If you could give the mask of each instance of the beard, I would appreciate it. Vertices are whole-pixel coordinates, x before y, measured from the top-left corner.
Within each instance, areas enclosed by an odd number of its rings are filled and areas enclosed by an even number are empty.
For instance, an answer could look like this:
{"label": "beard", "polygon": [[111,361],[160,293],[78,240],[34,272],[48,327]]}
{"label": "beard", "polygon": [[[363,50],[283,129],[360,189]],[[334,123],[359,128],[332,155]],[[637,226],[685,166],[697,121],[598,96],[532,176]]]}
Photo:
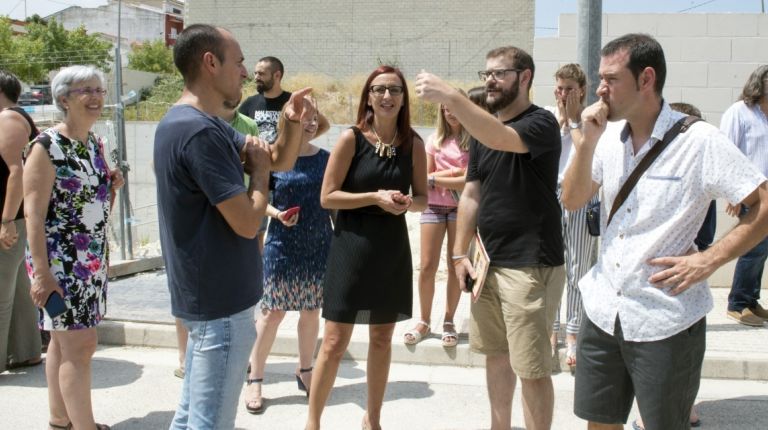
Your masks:
{"label": "beard", "polygon": [[270,79],[269,81],[256,81],[256,88],[258,93],[263,93],[272,89],[274,84],[274,80]]}
{"label": "beard", "polygon": [[[494,87],[490,88],[493,90],[500,89],[501,93],[500,95],[491,99],[490,94],[486,96],[486,103],[491,113],[495,113],[503,109],[513,103],[519,94],[519,89],[520,83],[517,77],[509,89]],[[498,82],[494,85],[498,86]]]}

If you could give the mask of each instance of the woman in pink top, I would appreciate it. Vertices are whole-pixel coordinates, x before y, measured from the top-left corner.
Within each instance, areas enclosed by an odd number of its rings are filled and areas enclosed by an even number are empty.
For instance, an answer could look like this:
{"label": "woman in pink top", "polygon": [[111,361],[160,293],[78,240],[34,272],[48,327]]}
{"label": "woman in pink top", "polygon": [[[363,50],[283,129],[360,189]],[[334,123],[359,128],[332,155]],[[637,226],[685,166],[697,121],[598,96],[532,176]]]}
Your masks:
{"label": "woman in pink top", "polygon": [[432,305],[435,289],[435,276],[439,265],[441,248],[447,231],[448,240],[446,253],[448,274],[446,306],[441,339],[444,347],[453,347],[457,344],[458,338],[453,319],[461,294],[453,267],[450,263],[455,235],[458,198],[465,183],[465,172],[469,158],[468,149],[470,137],[457,120],[442,104],[436,126],[436,132],[429,136],[425,145],[427,160],[428,184],[428,207],[421,215],[421,250],[419,280],[419,293],[421,320],[404,335],[404,343],[414,345],[429,335]]}

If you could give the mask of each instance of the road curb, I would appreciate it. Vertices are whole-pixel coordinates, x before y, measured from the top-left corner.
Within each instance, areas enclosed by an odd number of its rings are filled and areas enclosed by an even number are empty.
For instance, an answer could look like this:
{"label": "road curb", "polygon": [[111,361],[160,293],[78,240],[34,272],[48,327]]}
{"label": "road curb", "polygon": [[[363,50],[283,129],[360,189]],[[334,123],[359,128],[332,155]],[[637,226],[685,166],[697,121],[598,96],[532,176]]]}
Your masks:
{"label": "road curb", "polygon": [[[470,352],[466,336],[460,336],[459,344],[454,348],[443,348],[439,338],[433,335],[414,346],[405,345],[399,342],[392,342],[392,362],[408,364],[434,365],[469,367],[483,367],[485,363],[484,356]],[[98,326],[99,344],[109,345],[134,346],[165,348],[176,348],[175,326],[170,323],[165,324],[139,321],[111,320],[107,319]],[[736,357],[721,353],[706,353],[702,370],[702,378],[727,379],[741,379],[757,381],[768,381],[768,359],[756,357]],[[295,336],[289,336],[278,334],[270,354],[282,356],[297,356],[297,341]],[[344,359],[360,361],[366,361],[368,344],[365,340],[352,338]],[[560,359],[560,369],[567,369],[564,363],[564,354],[561,348]]]}

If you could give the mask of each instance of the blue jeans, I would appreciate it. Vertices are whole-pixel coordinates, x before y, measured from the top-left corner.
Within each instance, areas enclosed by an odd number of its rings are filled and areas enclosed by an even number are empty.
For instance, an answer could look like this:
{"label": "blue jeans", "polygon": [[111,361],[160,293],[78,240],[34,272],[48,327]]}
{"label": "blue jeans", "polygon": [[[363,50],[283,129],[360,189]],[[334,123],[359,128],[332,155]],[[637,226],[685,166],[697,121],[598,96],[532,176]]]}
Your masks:
{"label": "blue jeans", "polygon": [[[768,256],[768,238],[765,238],[753,248],[738,259],[734,272],[734,276],[731,291],[728,298],[728,310],[741,312],[744,308],[751,308],[756,306],[760,297],[761,281],[766,260]],[[745,214],[746,210],[742,208],[740,217]]]}
{"label": "blue jeans", "polygon": [[185,374],[181,399],[170,428],[172,430],[192,429],[196,430],[209,429],[214,430],[233,429],[249,356],[256,338],[254,319],[254,306],[230,316],[210,321],[199,321],[181,320],[189,332],[189,338],[185,361]]}

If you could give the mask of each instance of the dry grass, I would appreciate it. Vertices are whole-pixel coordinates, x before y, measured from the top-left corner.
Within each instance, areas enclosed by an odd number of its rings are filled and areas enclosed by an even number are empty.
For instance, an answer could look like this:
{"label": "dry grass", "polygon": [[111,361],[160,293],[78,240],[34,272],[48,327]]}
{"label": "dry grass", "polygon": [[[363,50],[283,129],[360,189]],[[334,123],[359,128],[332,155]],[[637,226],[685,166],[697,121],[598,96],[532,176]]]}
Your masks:
{"label": "dry grass", "polygon": [[[336,78],[324,75],[302,73],[287,77],[282,86],[289,90],[293,90],[308,87],[313,87],[313,93],[317,100],[319,109],[333,124],[353,124],[356,117],[361,90],[367,77],[366,75],[357,75],[345,78]],[[408,82],[410,98],[411,121],[414,126],[434,126],[438,107],[431,103],[425,102],[414,96],[414,90],[412,82]],[[472,83],[451,81],[450,84],[458,88],[467,89],[476,85]],[[255,85],[249,83],[244,90],[244,94],[248,96],[255,93]]]}
{"label": "dry grass", "polygon": [[[326,75],[318,74],[301,73],[289,76],[283,83],[283,87],[290,91],[306,87],[312,87],[320,110],[329,120],[333,124],[352,124],[356,118],[361,89],[365,82],[367,75],[357,75],[349,77],[337,78]],[[169,76],[157,82],[147,99],[134,106],[127,107],[125,111],[126,120],[134,120],[157,121],[164,115],[167,110],[178,98],[181,92],[182,82],[178,76]],[[434,126],[437,112],[437,106],[423,101],[415,97],[413,83],[409,82],[411,121],[414,126]],[[250,79],[243,87],[243,99],[256,93],[255,83]],[[450,85],[467,90],[477,84],[474,82],[449,81]]]}

